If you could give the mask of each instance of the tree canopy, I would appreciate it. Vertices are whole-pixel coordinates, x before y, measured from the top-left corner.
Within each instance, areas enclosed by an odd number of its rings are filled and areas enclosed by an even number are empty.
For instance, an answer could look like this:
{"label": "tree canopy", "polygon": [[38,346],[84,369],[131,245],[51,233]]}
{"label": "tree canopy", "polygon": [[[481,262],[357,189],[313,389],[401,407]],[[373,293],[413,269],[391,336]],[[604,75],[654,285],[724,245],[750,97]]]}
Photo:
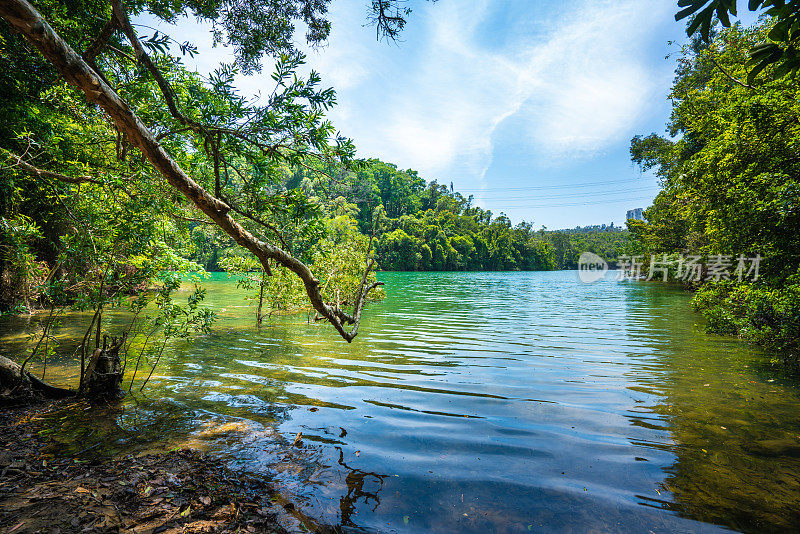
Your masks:
{"label": "tree canopy", "polygon": [[[751,45],[749,52],[747,82],[751,85],[760,73],[770,65],[776,66],[771,72],[772,76],[781,77],[791,74],[793,78],[800,70],[800,3],[796,0],[748,0],[747,6],[750,11],[761,11],[771,19],[771,27],[761,40]],[[731,27],[731,16],[737,16],[737,0],[678,0],[678,6],[682,8],[675,16],[676,20],[691,18],[687,27],[688,36],[699,33],[707,43],[711,40],[715,19],[725,27]]]}
{"label": "tree canopy", "polygon": [[636,136],[631,143],[632,160],[645,168],[655,169],[663,188],[645,213],[646,221],[629,221],[634,253],[649,256],[680,253],[687,254],[762,257],[758,281],[722,280],[706,284],[695,298],[696,305],[708,315],[712,330],[737,334],[780,349],[783,354],[797,354],[800,329],[800,212],[797,205],[800,198],[800,169],[796,155],[800,132],[798,124],[800,88],[790,78],[779,76],[780,65],[767,66],[764,82],[755,89],[737,81],[748,69],[748,51],[772,32],[774,20],[749,28],[734,26],[718,32],[709,43],[695,41],[683,47],[670,97],[674,107],[667,128],[669,136]]}
{"label": "tree canopy", "polygon": [[[514,226],[504,213],[496,214],[477,205],[472,196],[466,196],[434,180],[426,181],[418,172],[375,159],[371,159],[350,170],[340,165],[328,166],[315,170],[299,169],[291,180],[312,202],[316,203],[329,220],[339,218],[350,220],[361,235],[373,237],[377,268],[390,271],[529,270],[576,269],[580,252],[594,252],[613,262],[622,252],[627,240],[627,231],[612,224],[561,231],[536,230],[532,222],[521,221]],[[224,267],[220,262],[236,244],[197,225],[192,232],[196,251],[189,257],[213,271]],[[336,176],[332,183],[327,176]]]}
{"label": "tree canopy", "polygon": [[[368,250],[362,250],[364,278],[350,314],[326,299],[319,287],[326,285],[310,270],[313,244],[324,236],[325,227],[315,206],[298,190],[287,186],[287,178],[298,168],[313,168],[316,160],[352,165],[355,147],[325,119],[325,112],[336,103],[334,90],[323,87],[315,71],[302,78],[296,72],[305,60],[294,44],[295,25],[303,24],[309,44],[322,43],[329,34],[328,0],[264,0],[243,3],[224,0],[155,1],[89,0],[32,3],[14,0],[0,6],[0,39],[5,67],[0,75],[0,107],[6,119],[0,129],[4,193],[0,213],[4,222],[2,263],[4,302],[10,302],[40,281],[59,281],[73,299],[87,274],[102,272],[93,281],[123,271],[133,273],[129,286],[141,285],[166,268],[176,268],[186,253],[183,237],[189,222],[216,225],[257,259],[267,276],[276,268],[287,269],[300,278],[312,306],[349,341],[356,335],[361,311],[369,291],[377,287]],[[146,12],[169,23],[187,14],[212,25],[211,40],[231,47],[234,59],[205,78],[183,67],[182,57],[196,52],[194,45],[157,32],[142,36],[131,19]],[[235,87],[235,75],[259,71],[265,58],[276,58],[272,92],[262,100],[241,95]],[[380,35],[394,37],[402,28],[408,11],[393,0],[374,0],[369,11]]]}

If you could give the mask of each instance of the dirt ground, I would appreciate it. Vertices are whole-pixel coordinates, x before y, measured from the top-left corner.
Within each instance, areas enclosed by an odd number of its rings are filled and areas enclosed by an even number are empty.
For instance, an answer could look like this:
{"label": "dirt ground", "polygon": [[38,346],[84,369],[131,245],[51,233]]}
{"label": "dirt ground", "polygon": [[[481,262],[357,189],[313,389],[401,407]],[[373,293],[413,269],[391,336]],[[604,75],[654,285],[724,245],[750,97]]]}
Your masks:
{"label": "dirt ground", "polygon": [[[122,458],[106,461],[93,461],[72,457],[60,457],[49,450],[47,439],[40,437],[41,424],[32,416],[50,408],[51,404],[37,404],[16,407],[0,406],[0,534],[39,532],[51,533],[84,532],[163,533],[192,532],[235,532],[282,533],[307,529],[288,512],[294,508],[271,489],[267,482],[232,471],[221,462],[194,450],[177,450],[164,454]],[[307,530],[327,531],[312,527]]]}

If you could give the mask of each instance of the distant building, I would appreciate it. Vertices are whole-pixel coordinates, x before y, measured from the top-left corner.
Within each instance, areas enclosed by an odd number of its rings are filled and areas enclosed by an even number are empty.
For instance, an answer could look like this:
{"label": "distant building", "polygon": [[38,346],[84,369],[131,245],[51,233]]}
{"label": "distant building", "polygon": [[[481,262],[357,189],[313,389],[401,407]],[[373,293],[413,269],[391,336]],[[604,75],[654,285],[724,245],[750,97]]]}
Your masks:
{"label": "distant building", "polygon": [[635,220],[644,220],[643,212],[643,208],[634,208],[636,209],[629,210],[627,211],[626,220],[634,219]]}

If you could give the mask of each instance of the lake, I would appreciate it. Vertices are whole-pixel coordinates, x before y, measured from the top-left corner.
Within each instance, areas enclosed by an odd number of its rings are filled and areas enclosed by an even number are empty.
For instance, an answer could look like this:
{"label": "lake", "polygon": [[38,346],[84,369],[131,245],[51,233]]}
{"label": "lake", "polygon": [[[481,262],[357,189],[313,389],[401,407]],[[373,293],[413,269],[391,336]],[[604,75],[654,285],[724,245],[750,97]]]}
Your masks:
{"label": "lake", "polygon": [[[730,529],[749,532],[800,531],[800,383],[769,362],[770,356],[737,340],[703,333],[701,317],[691,311],[689,292],[660,284],[607,279],[591,284],[580,283],[575,272],[506,273],[378,273],[386,284],[387,300],[368,307],[356,341],[347,345],[329,325],[308,323],[306,314],[272,318],[257,329],[254,308],[224,275],[216,274],[206,283],[208,304],[220,315],[211,335],[171,343],[145,392],[91,417],[80,403],[53,416],[60,425],[51,436],[74,454],[102,441],[86,454],[133,452],[189,445],[226,457],[235,467],[270,476],[299,512],[347,532],[712,532]],[[20,330],[32,330],[35,319],[5,318],[0,325],[4,353],[20,355],[30,341]],[[57,331],[70,353],[87,314],[72,314]],[[56,381],[76,383],[76,365],[63,361],[49,364],[48,373]],[[291,445],[300,432],[300,447]]]}

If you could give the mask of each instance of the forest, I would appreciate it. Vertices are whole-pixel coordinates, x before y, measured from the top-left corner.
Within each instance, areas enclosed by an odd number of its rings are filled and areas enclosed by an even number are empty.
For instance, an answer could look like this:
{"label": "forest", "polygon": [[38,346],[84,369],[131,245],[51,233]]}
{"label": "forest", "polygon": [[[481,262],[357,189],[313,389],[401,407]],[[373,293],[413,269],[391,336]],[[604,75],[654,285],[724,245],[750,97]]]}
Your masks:
{"label": "forest", "polygon": [[[612,224],[552,231],[545,228],[535,229],[532,223],[524,221],[514,225],[504,213],[497,215],[476,205],[472,196],[465,197],[453,189],[434,181],[427,182],[414,170],[400,170],[395,165],[370,158],[348,169],[338,167],[313,170],[298,168],[286,182],[284,187],[300,192],[331,218],[338,218],[340,225],[350,225],[362,235],[373,237],[377,268],[388,271],[499,271],[576,269],[580,252],[591,251],[614,263],[625,248],[628,232]],[[187,257],[210,271],[225,271],[225,257],[236,253],[235,242],[196,224],[191,230],[194,248]]]}
{"label": "forest", "polygon": [[682,49],[670,97],[673,105],[666,136],[655,134],[634,137],[630,150],[633,161],[645,169],[654,169],[661,181],[662,189],[644,214],[647,221],[628,221],[631,237],[628,252],[646,258],[645,263],[664,254],[674,259],[680,254],[762,257],[758,280],[737,280],[732,277],[689,286],[696,291],[693,306],[707,318],[707,327],[714,333],[739,336],[767,347],[775,359],[796,365],[800,340],[800,187],[797,149],[800,138],[800,114],[798,86],[794,75],[787,75],[797,68],[790,50],[785,57],[776,43],[769,54],[749,55],[770,39],[780,40],[783,27],[769,19],[750,28],[738,24],[698,34]]}
{"label": "forest", "polygon": [[[738,335],[795,355],[800,324],[798,309],[798,187],[793,152],[797,137],[793,56],[778,45],[763,48],[764,40],[791,41],[791,32],[770,19],[756,26],[715,29],[709,17],[727,12],[716,3],[690,2],[678,17],[692,16],[693,41],[683,47],[671,95],[673,109],[666,135],[635,136],[630,146],[633,162],[659,176],[663,189],[645,212],[646,221],[629,221],[627,230],[612,225],[552,231],[492,213],[450,187],[377,159],[356,159],[354,143],[337,132],[324,114],[337,100],[312,69],[303,77],[305,58],[291,43],[292,25],[281,26],[236,10],[218,12],[210,4],[192,7],[198,17],[218,21],[226,30],[235,57],[206,78],[184,67],[183,58],[197,53],[193,45],[156,32],[138,36],[129,18],[145,10],[171,22],[185,6],[152,7],[114,2],[98,5],[90,2],[42,3],[35,9],[25,2],[8,9],[0,33],[5,67],[0,74],[0,158],[0,307],[6,313],[68,307],[94,310],[96,317],[86,330],[98,327],[105,306],[120,306],[130,295],[145,295],[131,306],[139,310],[158,299],[143,288],[161,287],[162,333],[205,327],[210,318],[171,305],[176,276],[221,270],[243,277],[242,286],[257,293],[261,309],[311,308],[349,341],[355,337],[363,304],[383,294],[375,271],[497,271],[575,269],[580,252],[594,252],[615,265],[620,255],[700,254],[763,255],[761,278],[751,284],[724,280],[701,286],[694,301],[714,332]],[[325,9],[298,1],[267,5],[282,20],[301,20],[312,29],[306,37],[311,44],[326,39]],[[271,78],[275,85],[266,104],[252,101],[235,89],[236,75],[261,71],[264,55],[278,57]],[[373,5],[378,31],[392,37],[403,28],[403,13],[380,3]],[[50,41],[29,34],[33,26],[47,23]],[[256,41],[233,29],[238,27],[263,36]]]}
{"label": "forest", "polygon": [[[134,377],[141,362],[159,361],[168,340],[208,331],[215,316],[202,305],[206,294],[200,282],[206,271],[228,271],[257,306],[256,323],[274,311],[309,309],[348,342],[356,337],[364,304],[384,296],[376,270],[547,270],[575,268],[578,254],[588,249],[614,261],[628,237],[622,228],[602,227],[552,232],[525,222],[514,225],[504,213],[496,216],[454,190],[377,159],[356,159],[354,142],[338,133],[324,115],[336,102],[336,92],[324,84],[292,42],[295,21],[309,26],[308,43],[324,42],[328,31],[324,4],[299,0],[264,3],[273,19],[215,3],[151,5],[85,2],[15,2],[4,7],[0,38],[5,68],[0,73],[0,159],[0,308],[6,313],[47,312],[53,325],[64,312],[91,311],[79,351],[81,392],[89,386],[93,354],[106,352],[106,336],[115,351],[122,349],[126,335],[144,342],[134,368]],[[205,77],[183,65],[197,51],[193,44],[134,24],[132,18],[145,12],[171,23],[188,8],[199,18],[219,25],[234,56]],[[236,78],[270,67],[273,86],[268,98],[259,100],[239,93]],[[372,5],[378,32],[391,38],[403,28],[403,10],[389,2]],[[59,351],[50,327],[44,326],[28,360],[45,360]],[[129,308],[134,321],[116,332],[103,327],[108,309]],[[175,299],[182,280],[193,279],[194,291],[185,303]],[[275,58],[274,66],[262,64],[265,57]]]}
{"label": "forest", "polygon": [[[305,59],[285,43],[262,42],[263,50],[280,55],[272,77],[276,88],[266,106],[254,105],[236,91],[234,76],[262,68],[251,50],[242,48],[235,64],[223,65],[207,79],[184,68],[181,59],[194,53],[191,45],[157,33],[137,37],[128,26],[122,6],[106,7],[108,22],[100,22],[93,3],[51,4],[38,6],[55,31],[83,46],[87,69],[98,71],[149,123],[154,140],[174,158],[166,167],[179,165],[191,172],[197,188],[186,193],[193,205],[153,173],[152,162],[137,149],[134,133],[107,121],[104,109],[84,100],[21,35],[5,25],[0,29],[7,68],[0,75],[3,123],[0,127],[2,193],[0,204],[0,308],[10,313],[65,305],[97,311],[145,288],[168,283],[169,273],[224,271],[246,276],[279,309],[311,306],[343,331],[339,311],[325,308],[337,293],[341,302],[357,306],[363,272],[376,292],[375,270],[546,270],[575,268],[580,251],[588,250],[614,261],[628,236],[622,228],[600,227],[568,232],[537,230],[526,221],[515,225],[503,214],[496,216],[450,188],[375,159],[355,160],[353,142],[336,134],[323,112],[335,104],[335,95],[312,70],[306,79],[296,76]],[[304,293],[315,275],[324,294]],[[283,251],[264,255],[256,241]],[[224,220],[219,222],[218,203],[226,204]],[[173,10],[158,14],[171,21]],[[241,222],[228,220],[232,212]]]}

